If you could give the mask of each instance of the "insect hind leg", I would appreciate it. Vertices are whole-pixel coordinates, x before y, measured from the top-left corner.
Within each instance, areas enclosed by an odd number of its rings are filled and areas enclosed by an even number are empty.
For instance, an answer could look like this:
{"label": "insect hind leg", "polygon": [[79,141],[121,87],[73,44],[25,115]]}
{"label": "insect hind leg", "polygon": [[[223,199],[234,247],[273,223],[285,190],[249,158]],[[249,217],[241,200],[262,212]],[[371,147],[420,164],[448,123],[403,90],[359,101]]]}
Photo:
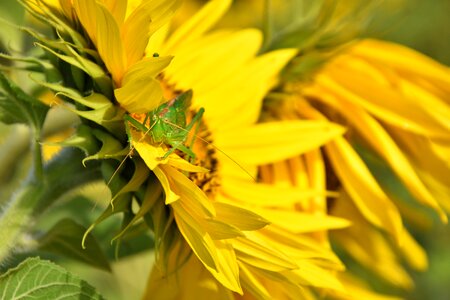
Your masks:
{"label": "insect hind leg", "polygon": [[170,144],[172,148],[166,152],[164,156],[159,159],[162,160],[163,160],[167,158],[170,154],[174,153],[177,149],[188,155],[190,157],[195,160],[195,153],[189,148],[182,143],[184,142],[178,142],[174,143],[170,143]]}

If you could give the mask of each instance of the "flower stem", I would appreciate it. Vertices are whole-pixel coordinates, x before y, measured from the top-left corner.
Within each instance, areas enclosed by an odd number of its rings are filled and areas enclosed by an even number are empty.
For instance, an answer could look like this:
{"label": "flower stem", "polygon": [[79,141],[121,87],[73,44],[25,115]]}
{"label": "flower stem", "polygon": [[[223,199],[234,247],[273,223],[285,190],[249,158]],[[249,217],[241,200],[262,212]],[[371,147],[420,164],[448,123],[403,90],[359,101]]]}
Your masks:
{"label": "flower stem", "polygon": [[[64,194],[85,184],[91,182],[102,179],[99,164],[95,163],[86,168],[80,163],[84,157],[83,153],[77,149],[68,148],[63,151],[44,168],[42,168],[42,161],[36,161],[36,163],[40,163],[41,169],[36,171],[39,165],[37,164],[30,177],[20,190],[7,202],[0,213],[0,264],[4,262],[11,254],[19,244],[23,237],[32,227],[35,219]],[[38,142],[35,146],[41,148]]]}
{"label": "flower stem", "polygon": [[[33,152],[33,160],[34,176],[35,180],[39,181],[43,181],[44,177],[44,173],[42,155],[42,151],[40,143],[37,139],[34,139],[33,144],[32,142]],[[33,136],[38,136],[36,135],[35,135]]]}
{"label": "flower stem", "polygon": [[24,227],[30,224],[34,208],[41,197],[44,189],[41,185],[28,185],[16,194],[13,197],[9,202],[7,207],[2,212],[0,216],[0,239],[2,242],[0,245],[0,262],[4,262],[14,248],[18,241]]}

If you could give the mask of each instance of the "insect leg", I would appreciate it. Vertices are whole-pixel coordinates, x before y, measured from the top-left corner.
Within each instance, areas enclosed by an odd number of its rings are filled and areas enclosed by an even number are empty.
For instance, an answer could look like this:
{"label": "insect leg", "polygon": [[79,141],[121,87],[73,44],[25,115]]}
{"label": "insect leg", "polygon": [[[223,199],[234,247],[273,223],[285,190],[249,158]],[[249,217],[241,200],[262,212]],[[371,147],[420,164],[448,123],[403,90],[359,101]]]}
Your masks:
{"label": "insect leg", "polygon": [[125,122],[127,125],[127,121],[133,125],[134,127],[143,132],[147,132],[149,130],[145,125],[145,123],[143,124],[138,121],[127,114],[123,116],[123,117],[126,122]]}
{"label": "insect leg", "polygon": [[205,110],[203,109],[205,108],[200,108],[200,109],[197,113],[193,118],[189,124],[188,124],[187,128],[188,132],[190,129],[188,129],[194,122],[195,126],[194,134],[191,141],[189,145],[189,147],[191,150],[193,146],[197,135],[200,127],[201,119],[202,116]]}
{"label": "insect leg", "polygon": [[178,142],[173,142],[175,143],[167,142],[171,145],[171,149],[166,152],[163,157],[159,158],[162,160],[166,159],[170,154],[174,153],[174,151],[178,149],[192,158],[195,159],[195,153],[190,149],[183,144],[183,141],[176,141]]}

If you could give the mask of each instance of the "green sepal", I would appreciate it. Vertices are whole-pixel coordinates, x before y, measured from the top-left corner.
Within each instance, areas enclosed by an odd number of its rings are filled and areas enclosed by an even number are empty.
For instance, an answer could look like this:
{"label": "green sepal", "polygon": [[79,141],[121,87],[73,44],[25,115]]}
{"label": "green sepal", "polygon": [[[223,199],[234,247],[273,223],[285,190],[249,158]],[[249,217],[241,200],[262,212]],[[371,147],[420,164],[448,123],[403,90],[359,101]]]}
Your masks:
{"label": "green sepal", "polygon": [[56,92],[60,95],[62,95],[84,106],[88,107],[92,109],[98,109],[106,107],[114,106],[112,102],[102,94],[93,93],[85,98],[78,90],[68,87],[67,87],[62,84],[45,82],[32,78],[35,82]]}
{"label": "green sepal", "polygon": [[5,76],[4,74],[0,72],[0,86],[6,94],[0,93],[0,121],[9,124],[19,123],[26,124],[34,128],[38,132],[40,132],[49,108],[39,100],[27,94],[19,87]]}
{"label": "green sepal", "polygon": [[46,77],[49,82],[56,82],[61,80],[61,75],[58,69],[57,69],[50,63],[44,60],[33,57],[29,57],[11,56],[6,54],[0,53],[0,58],[18,62],[24,62],[33,66],[15,66],[10,68],[13,70],[17,70],[17,69],[43,73]]}
{"label": "green sepal", "polygon": [[[118,176],[116,167],[111,164],[109,160],[103,161],[102,168],[103,178],[107,180],[107,184],[110,189],[115,201],[114,205],[112,205],[113,198],[111,199],[111,203],[86,231],[83,237],[82,244],[84,249],[84,242],[89,233],[99,224],[108,218],[118,213],[122,213],[131,212],[132,192],[138,190],[147,177],[143,180],[140,178],[144,177],[142,173],[143,172],[142,167],[137,167],[136,162],[135,163],[135,170],[131,180],[126,180],[120,176]],[[147,175],[149,172],[148,167],[146,169]],[[145,165],[142,161],[141,164]]]}
{"label": "green sepal", "polygon": [[162,200],[161,195],[162,197],[162,187],[156,179],[154,180],[150,180],[148,181],[143,201],[142,202],[138,211],[129,222],[125,223],[122,230],[111,240],[113,241],[122,238],[132,226],[134,226],[136,222],[143,218],[153,207],[158,200]]}
{"label": "green sepal", "polygon": [[49,25],[54,28],[56,32],[63,33],[67,33],[71,39],[77,46],[82,47],[87,47],[88,43],[86,39],[78,32],[71,27],[66,23],[66,18],[63,16],[58,17],[53,11],[52,13],[52,7],[48,5],[45,1],[39,1],[40,5],[39,7],[41,11],[43,11],[47,17],[47,18],[40,14],[35,12],[26,1],[22,0],[17,0],[26,8],[29,13],[39,20]]}
{"label": "green sepal", "polygon": [[102,94],[103,94],[110,98],[112,97],[112,83],[111,79],[108,75],[103,69],[103,68],[90,60],[86,59],[81,56],[74,50],[71,47],[67,46],[70,51],[72,56],[65,55],[58,53],[52,49],[40,43],[35,44],[39,46],[50,53],[69,64],[83,71],[91,77]]}
{"label": "green sepal", "polygon": [[112,271],[107,258],[96,239],[92,235],[88,236],[85,242],[86,244],[86,249],[81,248],[81,241],[86,229],[82,226],[78,224],[73,220],[66,218],[61,220],[42,236],[37,240],[38,244],[37,249],[43,251],[52,253],[69,258],[77,260],[106,271]]}
{"label": "green sepal", "polygon": [[150,173],[150,171],[146,164],[140,159],[132,159],[135,169],[132,178],[116,193],[114,193],[112,198],[110,202],[113,207],[117,201],[116,201],[120,196],[132,192],[137,192],[142,185],[147,179]]}
{"label": "green sepal", "polygon": [[110,204],[104,211],[89,227],[85,232],[82,239],[82,243],[81,244],[83,249],[85,249],[86,248],[85,243],[87,240],[89,233],[99,224],[108,218],[114,215],[119,213],[123,213],[127,211],[130,211],[130,207],[132,199],[131,194],[127,194],[122,196],[118,199],[117,203],[114,207]]}
{"label": "green sepal", "polygon": [[105,132],[97,129],[93,129],[92,134],[103,144],[98,152],[83,159],[82,163],[84,166],[86,162],[90,160],[108,159],[113,158],[119,159],[127,155],[129,151],[127,147],[124,149],[121,143],[117,139]]}
{"label": "green sepal", "polygon": [[16,267],[9,270],[4,274],[0,276],[0,290],[2,299],[84,299],[97,300],[104,299],[101,295],[97,293],[95,289],[86,282],[59,266],[49,261],[43,260],[37,257],[29,258]]}
{"label": "green sepal", "polygon": [[100,125],[120,138],[125,135],[123,125],[123,115],[125,111],[112,103],[108,98],[101,94],[97,93],[93,93],[85,97],[83,97],[81,93],[74,89],[66,87],[60,84],[44,82],[35,80],[37,83],[54,91],[58,94],[66,97],[82,105],[92,109],[93,110],[80,110],[67,106],[67,109],[75,113],[81,117],[92,121]]}
{"label": "green sepal", "polygon": [[98,151],[99,147],[97,139],[92,133],[92,129],[88,126],[83,124],[79,124],[76,129],[76,133],[71,136],[63,141],[54,143],[45,143],[51,145],[57,145],[63,147],[73,147],[78,148],[83,151],[87,155],[93,154]]}
{"label": "green sepal", "polygon": [[[178,268],[187,261],[192,253],[189,249],[181,245],[183,238],[174,221],[173,213],[167,208],[163,201],[161,201],[152,208],[151,212],[146,214],[144,218],[145,222],[152,228],[153,227],[155,246],[155,267],[159,268],[164,273],[168,273],[175,272],[177,268]],[[175,263],[171,262],[171,258],[177,257],[177,261]]]}
{"label": "green sepal", "polygon": [[85,90],[85,86],[86,84],[85,79],[85,75],[83,71],[73,66],[69,66],[71,67],[71,72],[72,78],[74,82],[77,89],[81,91]]}
{"label": "green sepal", "polygon": [[[7,20],[19,25],[24,23],[26,19],[25,14],[25,10],[15,1],[0,1],[0,23],[8,23],[10,24]],[[24,41],[23,37],[22,32],[16,30],[12,30],[1,25],[0,36],[0,40],[3,45],[7,44],[11,49],[21,49]]]}
{"label": "green sepal", "polygon": [[[125,135],[121,115],[116,115],[117,111],[115,107],[104,107],[104,108],[87,111],[83,111],[74,109],[67,107],[67,108],[81,117],[85,119],[90,120],[100,125],[115,135],[120,138]],[[109,118],[112,114],[114,117],[110,119]]]}

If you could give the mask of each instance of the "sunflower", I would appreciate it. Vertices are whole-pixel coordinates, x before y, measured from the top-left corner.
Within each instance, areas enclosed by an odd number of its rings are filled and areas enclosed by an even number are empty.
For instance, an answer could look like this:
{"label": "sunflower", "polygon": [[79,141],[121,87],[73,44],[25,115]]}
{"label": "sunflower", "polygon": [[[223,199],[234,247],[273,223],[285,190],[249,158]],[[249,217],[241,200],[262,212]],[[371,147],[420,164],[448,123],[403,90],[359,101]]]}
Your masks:
{"label": "sunflower", "polygon": [[[283,228],[289,226],[302,233],[346,227],[348,222],[340,218],[271,210],[271,206],[278,202],[290,207],[305,196],[326,194],[324,189],[312,189],[306,192],[297,188],[287,188],[258,182],[258,165],[280,161],[313,149],[342,134],[342,127],[326,121],[280,121],[257,124],[264,96],[277,85],[279,72],[296,54],[296,50],[284,49],[257,56],[263,36],[255,29],[208,31],[230,7],[230,0],[213,0],[169,35],[169,20],[179,1],[111,1],[69,0],[51,4],[38,0],[43,6],[33,10],[38,15],[42,9],[54,23],[61,39],[69,36],[70,43],[64,40],[55,52],[55,44],[43,48],[69,64],[83,70],[94,78],[94,93],[87,87],[81,96],[72,90],[47,84],[87,107],[99,104],[109,106],[118,104],[127,116],[149,128],[142,131],[131,122],[128,132],[132,150],[138,153],[131,158],[136,170],[129,183],[114,193],[114,204],[99,220],[124,209],[128,202],[120,201],[127,192],[141,200],[139,210],[118,237],[138,219],[144,218],[155,234],[157,262],[148,287],[148,295],[162,293],[160,298],[185,295],[184,285],[161,288],[182,276],[191,276],[197,287],[205,277],[215,292],[214,297],[242,295],[269,299],[275,297],[299,298],[312,293],[309,286],[322,291],[344,289],[333,273],[343,267],[333,253],[309,238],[285,234]],[[148,113],[170,110],[174,102],[193,93],[184,110],[178,112],[182,125],[165,122],[167,131],[159,132],[167,137],[175,129],[187,135],[174,143],[156,142],[152,124],[147,122]],[[124,156],[113,137],[98,130],[93,133],[103,144],[101,151],[88,159]],[[110,77],[114,97],[107,98],[96,93],[102,91],[89,68],[107,70],[100,75]],[[246,209],[249,203],[259,203],[256,213]],[[96,120],[97,125],[106,126],[112,120]],[[185,129],[192,122],[197,122],[194,130]],[[286,216],[291,224],[280,222]],[[266,226],[271,222],[279,222],[276,226]],[[274,288],[265,288],[268,281]],[[87,114],[78,112],[82,118]]]}
{"label": "sunflower", "polygon": [[[265,103],[264,120],[278,119],[287,120],[304,119],[330,121],[344,126],[347,130],[344,136],[338,137],[324,146],[322,152],[317,151],[300,157],[301,164],[296,161],[285,161],[284,169],[299,170],[304,178],[300,183],[307,187],[319,184],[339,193],[337,198],[312,198],[300,210],[308,210],[312,206],[320,213],[337,216],[350,220],[354,226],[330,234],[337,245],[370,270],[392,284],[407,289],[413,286],[412,280],[401,264],[402,257],[413,269],[424,270],[428,266],[425,252],[403,226],[402,214],[410,222],[419,222],[411,213],[420,204],[433,209],[443,221],[447,221],[450,166],[448,162],[450,132],[448,95],[450,80],[450,73],[448,68],[408,48],[391,43],[372,40],[362,40],[352,44],[330,61],[308,82],[297,82],[286,85],[284,94],[271,95]],[[405,188],[403,195],[391,188],[393,182],[400,182]],[[274,183],[287,181],[283,176],[267,179]],[[281,167],[272,164],[262,169]]]}
{"label": "sunflower", "polygon": [[[171,62],[172,56],[144,58],[145,49],[148,43],[150,36],[168,22],[179,5],[180,1],[176,0],[141,1],[136,0],[130,1],[51,0],[23,0],[29,9],[36,15],[50,19],[57,30],[64,29],[70,34],[75,44],[79,43],[79,47],[91,47],[71,29],[75,28],[86,33],[96,50],[100,60],[107,70],[111,78],[114,91],[114,97],[123,109],[131,113],[141,113],[151,111],[161,104],[162,89],[155,77]],[[68,30],[67,23],[73,28]],[[82,29],[77,28],[80,22]],[[85,62],[83,67],[88,67]]]}
{"label": "sunflower", "polygon": [[[261,230],[271,220],[283,217],[264,209],[278,200],[288,206],[302,197],[301,190],[281,188],[256,182],[257,165],[285,159],[315,148],[343,132],[342,128],[328,122],[300,121],[272,122],[257,125],[263,97],[277,82],[277,74],[297,52],[289,49],[272,52],[256,57],[262,38],[259,31],[251,29],[235,31],[225,30],[207,32],[230,6],[230,1],[212,1],[166,38],[160,37],[155,41],[150,40],[147,54],[174,55],[173,60],[160,76],[167,97],[171,98],[188,90],[194,91],[188,115],[192,119],[201,108],[205,113],[192,147],[196,156],[195,166],[208,169],[208,172],[194,172],[173,162],[180,157],[175,154],[161,160],[168,147],[156,144],[143,132],[133,131],[133,146],[161,182],[165,196],[165,204],[170,206],[168,222],[173,218],[177,228],[168,236],[177,236],[177,229],[185,239],[172,242],[170,251],[159,251],[159,256],[165,256],[164,263],[157,265],[150,278],[147,296],[160,298],[201,297],[201,291],[215,297],[233,298],[233,294],[251,293],[258,298],[270,299],[277,294],[295,298],[305,293],[303,286],[312,286],[324,289],[342,289],[341,285],[327,269],[339,270],[340,264],[329,250],[321,248],[313,242],[283,235],[283,229],[276,226]],[[290,216],[291,225],[304,232],[344,227],[349,224],[344,220],[322,216],[317,217],[300,214]],[[243,208],[247,202],[261,203],[257,214]],[[153,220],[160,220],[162,208],[155,204]],[[273,282],[277,289],[266,290],[263,281]],[[170,228],[170,224],[162,225],[154,221],[154,227]],[[314,259],[328,261],[322,268]],[[318,189],[308,194],[326,193]],[[297,254],[296,247],[306,250]],[[190,248],[196,256],[190,257]],[[315,254],[314,249],[322,249]]]}

